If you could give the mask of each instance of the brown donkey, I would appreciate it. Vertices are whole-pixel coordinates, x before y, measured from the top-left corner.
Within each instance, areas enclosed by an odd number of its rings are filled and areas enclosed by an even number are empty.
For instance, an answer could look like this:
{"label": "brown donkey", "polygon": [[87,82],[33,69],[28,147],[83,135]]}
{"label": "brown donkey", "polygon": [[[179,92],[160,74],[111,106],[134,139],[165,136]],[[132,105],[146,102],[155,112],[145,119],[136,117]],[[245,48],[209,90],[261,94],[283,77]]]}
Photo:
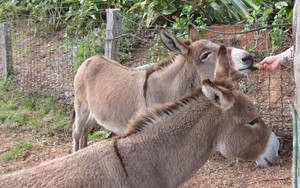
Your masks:
{"label": "brown donkey", "polygon": [[[217,55],[220,44],[207,40],[200,40],[198,31],[193,25],[189,25],[190,44],[188,46],[164,30],[160,30],[161,39],[167,48],[179,55],[173,56],[170,61],[152,70],[136,70],[125,67],[112,60],[102,56],[95,56],[88,59],[83,63],[76,74],[74,83],[75,95],[74,107],[75,111],[74,115],[75,119],[73,126],[73,151],[86,147],[88,134],[96,123],[119,135],[123,134],[127,127],[129,119],[138,111],[154,104],[173,101],[178,98],[200,86],[202,80],[213,77]],[[247,74],[254,70],[252,57],[248,52],[234,48],[228,48],[227,52],[233,68],[233,75]]]}
{"label": "brown donkey", "polygon": [[11,187],[15,188],[22,187],[53,187],[57,188],[64,187],[112,187],[133,188],[137,187],[146,188],[160,187],[169,188],[177,187],[191,177],[216,151],[220,151],[224,156],[238,158],[244,160],[256,161],[260,165],[268,165],[275,162],[278,156],[279,142],[275,135],[264,123],[259,116],[257,109],[251,100],[241,92],[233,90],[231,81],[228,77],[230,69],[227,59],[225,46],[221,46],[219,53],[220,58],[216,69],[214,81],[204,80],[202,87],[172,103],[158,104],[138,114],[131,121],[124,136],[114,139],[107,139],[65,157],[53,160],[33,168],[0,176],[0,187]]}

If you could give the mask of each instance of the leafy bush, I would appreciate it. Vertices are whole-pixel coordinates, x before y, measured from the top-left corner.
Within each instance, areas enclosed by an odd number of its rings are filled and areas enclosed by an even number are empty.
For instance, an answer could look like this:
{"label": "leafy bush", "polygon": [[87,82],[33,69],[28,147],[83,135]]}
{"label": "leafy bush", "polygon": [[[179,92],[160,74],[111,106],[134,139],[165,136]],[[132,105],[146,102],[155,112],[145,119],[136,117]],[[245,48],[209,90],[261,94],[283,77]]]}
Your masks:
{"label": "leafy bush", "polygon": [[[179,21],[181,19],[188,23],[193,22],[200,24],[204,23],[209,24],[217,22],[219,23],[224,22],[236,22],[246,18],[250,8],[252,8],[256,5],[250,0],[244,0],[240,1],[234,0],[224,0],[200,1],[168,0],[155,0],[153,1],[147,0],[143,1],[140,1],[134,4],[129,10],[130,11],[138,10],[142,9],[144,13],[143,16],[147,19],[146,24],[148,27],[157,21],[159,17],[167,18],[166,20],[174,19],[174,17],[178,17]],[[181,24],[176,23],[179,25],[181,29]],[[187,23],[182,23],[185,25]]]}

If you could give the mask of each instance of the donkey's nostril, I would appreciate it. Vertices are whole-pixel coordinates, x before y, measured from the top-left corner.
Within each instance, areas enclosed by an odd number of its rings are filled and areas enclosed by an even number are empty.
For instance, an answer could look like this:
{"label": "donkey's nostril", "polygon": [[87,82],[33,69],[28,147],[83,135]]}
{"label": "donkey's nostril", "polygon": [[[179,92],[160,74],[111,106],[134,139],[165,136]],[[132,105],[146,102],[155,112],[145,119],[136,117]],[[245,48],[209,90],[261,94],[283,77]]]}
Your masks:
{"label": "donkey's nostril", "polygon": [[281,150],[279,148],[278,153],[278,155],[281,155]]}
{"label": "donkey's nostril", "polygon": [[250,55],[243,57],[242,60],[243,62],[247,62],[248,61],[253,62],[253,57]]}

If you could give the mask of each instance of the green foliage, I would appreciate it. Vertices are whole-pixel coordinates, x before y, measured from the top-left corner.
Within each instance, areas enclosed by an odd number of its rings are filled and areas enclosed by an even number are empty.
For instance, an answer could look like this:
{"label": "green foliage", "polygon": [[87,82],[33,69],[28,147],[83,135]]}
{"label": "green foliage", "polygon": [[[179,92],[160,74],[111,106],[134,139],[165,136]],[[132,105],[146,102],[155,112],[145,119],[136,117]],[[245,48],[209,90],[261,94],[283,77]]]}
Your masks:
{"label": "green foliage", "polygon": [[[276,25],[280,24],[291,23],[292,17],[292,13],[293,3],[295,3],[291,0],[274,2],[267,0],[261,1],[255,1],[256,3],[256,7],[251,11],[246,20],[246,25],[245,23],[244,30],[247,31],[253,29],[253,26],[257,27],[261,27],[271,25]],[[274,27],[271,32],[270,35],[271,36],[272,48],[271,53],[273,53],[278,47],[282,46],[284,39],[284,30],[288,28],[285,27]]]}
{"label": "green foliage", "polygon": [[165,16],[167,16],[176,13],[177,9],[181,7],[178,0],[155,0],[153,1],[147,0],[139,2],[138,2],[133,5],[129,10],[130,11],[136,10],[140,11],[140,9],[142,9],[144,13],[143,16],[143,18],[147,17],[146,20],[146,24],[148,27],[153,24],[160,15]]}
{"label": "green foliage", "polygon": [[149,50],[151,59],[152,60],[148,63],[155,63],[160,61],[161,60],[165,59],[169,55],[169,51],[160,43],[160,39],[159,35],[155,35],[153,42],[152,40],[153,46],[152,44]]}
{"label": "green foliage", "polygon": [[131,52],[133,43],[132,43],[129,41],[125,39],[123,41],[122,39],[121,46],[122,51],[120,51],[119,58],[119,62],[122,64],[128,60],[132,58],[132,54]]}
{"label": "green foliage", "polygon": [[89,135],[88,138],[90,140],[101,138],[108,138],[110,136],[111,132],[105,129],[102,129],[98,131]]}
{"label": "green foliage", "polygon": [[145,18],[147,27],[151,26],[155,23],[162,25],[173,23],[177,24],[176,28],[180,28],[190,22],[194,22],[199,25],[203,23],[207,24],[216,23],[229,22],[233,23],[245,20],[249,14],[254,11],[259,11],[260,17],[268,15],[273,19],[277,12],[288,7],[289,11],[293,5],[294,1],[290,0],[281,1],[261,0],[220,0],[198,1],[194,0],[190,1],[178,0],[145,0],[141,1],[127,0],[120,1],[106,0],[63,0],[59,1],[55,0],[29,0],[25,1],[19,0],[3,0],[0,6],[0,20],[22,18],[26,15],[33,20],[41,21],[45,18],[50,18],[49,23],[53,25],[57,30],[61,24],[67,23],[66,31],[67,35],[82,34],[92,29],[97,22],[105,22],[105,13],[104,9],[111,7],[123,8],[123,12],[135,13],[139,15],[140,23]]}
{"label": "green foliage", "polygon": [[184,5],[181,12],[178,17],[174,15],[173,14],[172,18],[175,19],[175,23],[173,25],[174,28],[184,28],[190,23],[194,23],[198,25],[202,25],[202,26],[206,25],[206,22],[207,18],[203,17],[205,16],[200,15],[197,17],[194,16],[195,12],[197,12],[196,8],[194,6],[190,5]]}
{"label": "green foliage", "polygon": [[22,105],[26,108],[31,111],[35,110],[36,106],[36,101],[33,99],[29,97],[25,97],[23,100],[23,101]]}
{"label": "green foliage", "polygon": [[27,57],[31,54],[33,53],[33,47],[28,47],[30,48],[27,48],[23,51],[21,53],[21,57],[25,58],[26,57]]}
{"label": "green foliage", "polygon": [[7,79],[3,81],[0,81],[0,92],[2,92],[7,91],[5,90],[9,88],[13,85],[13,81],[11,79]]}
{"label": "green foliage", "polygon": [[167,21],[170,21],[171,19],[175,19],[178,26],[180,28],[187,23],[193,22],[200,25],[201,23],[210,24],[216,22],[229,22],[233,23],[245,19],[249,11],[252,7],[256,7],[252,0],[224,0],[198,1],[168,0],[155,0],[153,1],[148,0],[140,1],[134,4],[128,11],[133,11],[142,9],[144,13],[142,17],[147,19],[146,23],[147,27],[152,25],[161,17],[166,18]]}
{"label": "green foliage", "polygon": [[105,31],[104,29],[100,29],[100,31],[96,32],[97,31],[91,32],[90,32],[82,39],[78,39],[77,44],[74,46],[77,46],[73,53],[74,53],[74,61],[75,59],[73,70],[75,73],[79,67],[83,62],[86,59],[92,56],[97,55],[102,55],[104,52],[104,45]]}
{"label": "green foliage", "polygon": [[85,33],[86,31],[90,31],[95,27],[94,24],[98,22],[106,22],[102,19],[105,17],[105,13],[104,8],[108,8],[108,5],[104,6],[102,5],[104,4],[96,4],[99,3],[104,3],[102,2],[108,3],[112,1],[85,1],[81,0],[80,4],[75,4],[75,3],[71,5],[66,13],[64,18],[63,21],[68,23],[67,32],[66,32],[68,35],[81,34]]}
{"label": "green foliage", "polygon": [[[106,25],[107,24],[103,23],[100,28],[95,28],[87,33],[84,37],[75,39],[70,38],[67,42],[64,42],[59,46],[63,49],[74,51],[73,52],[74,61],[73,72],[76,73],[81,64],[88,58],[95,55],[103,55],[104,53],[104,47],[106,35],[105,30]],[[121,39],[121,44],[120,48],[119,61],[121,64],[132,57],[132,55],[130,50],[134,42],[130,37],[126,37],[126,38]]]}
{"label": "green foliage", "polygon": [[99,21],[103,22],[103,18],[105,17],[105,9],[109,7],[115,1],[101,0],[63,0],[59,1],[55,0],[41,0],[37,1],[33,0],[29,0],[25,1],[21,0],[4,0],[0,5],[0,21],[4,21],[20,19],[28,18],[37,21],[43,21],[47,18],[50,18],[49,23],[56,29],[58,29],[67,22],[66,35],[78,35],[83,34],[87,31],[91,30],[92,27],[94,27],[94,23]]}
{"label": "green foliage", "polygon": [[234,23],[240,21],[246,17],[249,11],[249,7],[246,6],[245,0],[215,0],[217,1],[212,1],[206,5],[209,13],[210,11],[211,13],[209,16],[212,18],[211,21],[217,20],[215,21],[219,22],[223,22],[227,20],[232,23]]}
{"label": "green foliage", "polygon": [[15,86],[11,81],[7,81],[1,81],[0,84],[0,123],[7,127],[11,126],[16,128],[21,127],[38,133],[47,134],[55,134],[65,130],[70,131],[69,122],[69,116],[62,107],[52,101],[54,101],[54,94],[50,94],[33,97],[23,95],[14,89],[10,89]]}
{"label": "green foliage", "polygon": [[6,153],[2,156],[1,155],[0,160],[6,163],[13,159],[18,155],[20,154],[27,149],[31,148],[33,146],[32,142],[27,140],[28,141],[24,141],[21,143],[17,143],[12,147],[11,151],[10,151]]}

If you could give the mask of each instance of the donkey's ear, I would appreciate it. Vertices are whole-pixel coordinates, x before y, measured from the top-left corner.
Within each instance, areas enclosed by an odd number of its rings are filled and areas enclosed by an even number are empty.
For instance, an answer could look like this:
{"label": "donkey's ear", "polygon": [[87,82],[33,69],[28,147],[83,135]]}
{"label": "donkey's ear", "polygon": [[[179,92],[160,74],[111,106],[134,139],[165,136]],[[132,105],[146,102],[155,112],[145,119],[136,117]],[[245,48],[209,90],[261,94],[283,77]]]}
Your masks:
{"label": "donkey's ear", "polygon": [[233,95],[231,91],[227,89],[218,87],[211,82],[211,81],[207,79],[208,80],[204,80],[202,84],[202,91],[205,96],[217,106],[225,110],[229,110],[233,105],[235,101]]}
{"label": "donkey's ear", "polygon": [[163,43],[167,48],[173,52],[183,54],[187,54],[188,52],[188,47],[177,39],[176,37],[169,33],[165,30],[164,29],[160,29],[159,31],[161,38],[161,39]]}
{"label": "donkey's ear", "polygon": [[199,32],[195,25],[190,23],[188,26],[189,37],[191,42],[194,42],[201,39],[200,38]]}
{"label": "donkey's ear", "polygon": [[219,79],[226,79],[230,78],[231,72],[231,66],[229,62],[229,60],[227,54],[227,50],[225,46],[223,45],[221,45],[218,52],[218,56],[217,57],[215,70],[214,75],[214,81],[217,81]]}

